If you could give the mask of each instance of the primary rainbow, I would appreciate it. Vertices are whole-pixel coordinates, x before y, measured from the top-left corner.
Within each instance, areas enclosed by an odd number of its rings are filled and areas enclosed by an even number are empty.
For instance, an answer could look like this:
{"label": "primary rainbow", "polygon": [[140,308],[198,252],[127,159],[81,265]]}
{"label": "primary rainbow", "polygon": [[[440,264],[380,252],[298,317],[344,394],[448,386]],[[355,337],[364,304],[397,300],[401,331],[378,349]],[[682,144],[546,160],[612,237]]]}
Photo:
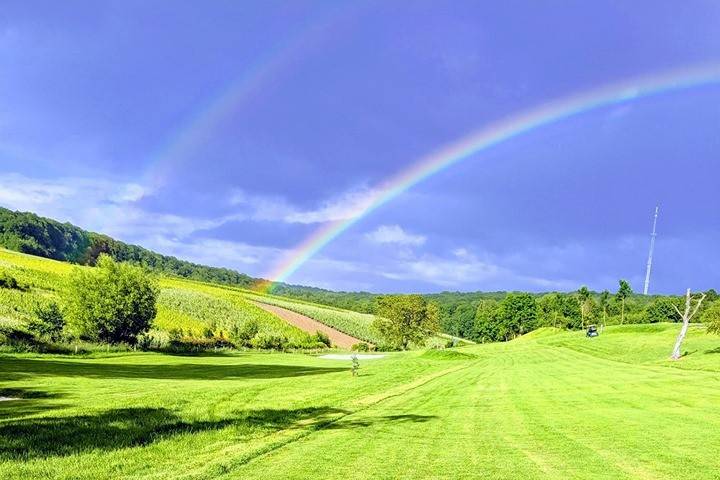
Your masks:
{"label": "primary rainbow", "polygon": [[[616,105],[642,97],[709,84],[720,83],[720,65],[706,65],[637,78],[618,84],[606,86],[559,99],[533,109],[527,110],[490,125],[422,158],[375,189],[362,204],[354,206],[342,220],[326,223],[307,238],[271,272],[264,277],[273,282],[283,282],[313,256],[361,219],[420,182],[455,164],[499,143],[543,126],[598,108]],[[267,283],[264,288],[269,289],[273,283]]]}

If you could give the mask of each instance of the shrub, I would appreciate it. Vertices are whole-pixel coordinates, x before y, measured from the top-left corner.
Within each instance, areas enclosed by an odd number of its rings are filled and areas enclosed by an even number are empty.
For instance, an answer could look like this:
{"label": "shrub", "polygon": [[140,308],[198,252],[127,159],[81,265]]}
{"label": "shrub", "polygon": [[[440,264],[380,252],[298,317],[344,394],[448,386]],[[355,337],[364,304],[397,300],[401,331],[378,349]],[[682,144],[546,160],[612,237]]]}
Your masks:
{"label": "shrub", "polygon": [[266,332],[260,332],[251,340],[251,344],[254,348],[273,350],[284,350],[288,345],[288,340],[284,335]]}
{"label": "shrub", "polygon": [[52,302],[45,305],[39,303],[35,308],[35,314],[36,318],[31,321],[28,325],[28,329],[33,333],[41,337],[43,337],[55,342],[61,339],[63,330],[65,326],[65,320],[61,311],[56,303]]}
{"label": "shrub", "polygon": [[720,334],[720,300],[715,300],[717,301],[712,302],[708,308],[704,311],[701,317],[701,322],[705,324],[709,333]]}
{"label": "shrub", "polygon": [[93,340],[115,344],[120,342],[131,344],[136,342],[137,335],[148,331],[152,320],[156,314],[156,301],[159,290],[154,280],[141,268],[116,262],[106,255],[102,255],[99,259],[96,268],[91,270],[76,269],[71,275],[66,298],[68,323],[79,336]]}
{"label": "shrub", "polygon": [[316,331],[315,335],[315,339],[316,339],[318,343],[325,345],[327,347],[331,347],[331,341],[329,337],[326,333],[320,331]]}
{"label": "shrub", "polygon": [[0,272],[0,288],[4,288],[20,290],[26,291],[29,287],[18,282],[16,278],[12,276],[8,273],[4,271]]}
{"label": "shrub", "polygon": [[258,333],[259,331],[259,325],[257,321],[253,319],[249,319],[241,323],[234,325],[230,330],[229,334],[230,340],[238,346],[251,346],[251,342]]}
{"label": "shrub", "polygon": [[351,349],[352,351],[365,352],[369,352],[370,350],[370,345],[364,342],[360,342],[353,345],[352,345]]}

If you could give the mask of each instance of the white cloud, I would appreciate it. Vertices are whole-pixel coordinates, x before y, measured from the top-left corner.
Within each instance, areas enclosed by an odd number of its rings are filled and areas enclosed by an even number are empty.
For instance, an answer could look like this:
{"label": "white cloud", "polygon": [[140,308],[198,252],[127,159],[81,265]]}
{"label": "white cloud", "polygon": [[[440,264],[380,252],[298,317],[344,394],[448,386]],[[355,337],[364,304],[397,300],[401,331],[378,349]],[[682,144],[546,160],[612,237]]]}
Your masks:
{"label": "white cloud", "polygon": [[[458,248],[450,252],[451,256],[425,255],[416,258],[404,259],[395,262],[388,268],[378,273],[382,276],[393,280],[412,281],[420,281],[446,288],[457,288],[463,290],[482,288],[499,289],[507,289],[514,285],[531,285],[544,289],[562,289],[574,288],[571,281],[548,279],[524,275],[506,267],[502,259],[479,258],[465,248]],[[484,285],[493,287],[481,287]]]}
{"label": "white cloud", "polygon": [[228,220],[224,219],[197,219],[168,214],[161,214],[148,212],[138,207],[135,202],[148,194],[148,190],[138,184],[81,178],[35,179],[16,174],[0,174],[0,205],[15,210],[28,211],[61,221],[68,221],[84,228],[113,236],[126,241],[135,242],[140,238],[156,235],[164,235],[170,237],[183,237],[196,231],[216,227]]}
{"label": "white cloud", "polygon": [[197,263],[207,265],[238,269],[244,273],[258,276],[266,274],[268,266],[274,263],[287,254],[286,250],[277,248],[252,245],[240,242],[206,238],[187,240],[179,240],[160,235],[154,235],[144,239],[143,246],[167,255],[171,255]]}
{"label": "white cloud", "polygon": [[365,237],[373,243],[382,244],[395,244],[407,246],[418,246],[423,245],[426,241],[426,236],[411,234],[405,231],[398,225],[382,225],[372,232],[367,233]]}
{"label": "white cloud", "polygon": [[377,195],[377,191],[364,188],[350,190],[337,197],[322,202],[317,208],[304,210],[300,209],[281,198],[273,197],[249,195],[242,191],[234,191],[229,200],[230,205],[243,208],[248,211],[237,215],[245,215],[251,220],[274,221],[288,223],[311,224],[344,220],[352,218],[361,214],[370,206]]}

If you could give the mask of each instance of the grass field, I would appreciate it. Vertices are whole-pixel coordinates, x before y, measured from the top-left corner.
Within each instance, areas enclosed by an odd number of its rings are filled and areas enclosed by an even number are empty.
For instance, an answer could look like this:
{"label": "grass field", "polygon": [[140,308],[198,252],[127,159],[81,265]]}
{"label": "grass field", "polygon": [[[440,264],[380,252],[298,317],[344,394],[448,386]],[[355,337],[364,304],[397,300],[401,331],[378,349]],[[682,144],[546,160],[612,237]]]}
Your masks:
{"label": "grass field", "polygon": [[0,355],[1,395],[26,399],[0,402],[0,475],[4,478],[466,478],[641,478],[718,478],[720,434],[720,338],[706,335],[700,327],[692,327],[685,345],[688,355],[674,364],[667,360],[678,325],[609,327],[598,339],[587,339],[582,334],[545,330],[509,343],[471,346],[455,350],[399,353],[361,365],[361,376],[353,379],[345,362],[323,360],[309,355],[248,353],[190,357],[155,354],[96,354],[88,358],[41,355]]}

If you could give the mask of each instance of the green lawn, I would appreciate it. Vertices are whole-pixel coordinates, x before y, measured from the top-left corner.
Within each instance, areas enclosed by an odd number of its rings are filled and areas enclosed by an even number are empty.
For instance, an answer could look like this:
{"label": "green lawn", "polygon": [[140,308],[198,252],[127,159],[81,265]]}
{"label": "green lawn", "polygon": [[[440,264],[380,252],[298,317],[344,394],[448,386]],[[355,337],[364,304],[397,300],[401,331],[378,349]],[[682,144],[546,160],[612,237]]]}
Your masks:
{"label": "green lawn", "polygon": [[43,355],[0,355],[0,395],[28,397],[22,400],[0,402],[0,477],[5,478],[559,478],[718,478],[720,467],[720,339],[693,327],[684,348],[689,354],[676,364],[666,360],[678,325],[611,327],[598,339],[585,339],[582,334],[545,332],[506,344],[469,346],[453,352],[411,352],[361,364],[361,377],[351,378],[347,362],[322,360],[309,355],[248,353],[190,357],[142,353],[101,355],[85,358]]}

